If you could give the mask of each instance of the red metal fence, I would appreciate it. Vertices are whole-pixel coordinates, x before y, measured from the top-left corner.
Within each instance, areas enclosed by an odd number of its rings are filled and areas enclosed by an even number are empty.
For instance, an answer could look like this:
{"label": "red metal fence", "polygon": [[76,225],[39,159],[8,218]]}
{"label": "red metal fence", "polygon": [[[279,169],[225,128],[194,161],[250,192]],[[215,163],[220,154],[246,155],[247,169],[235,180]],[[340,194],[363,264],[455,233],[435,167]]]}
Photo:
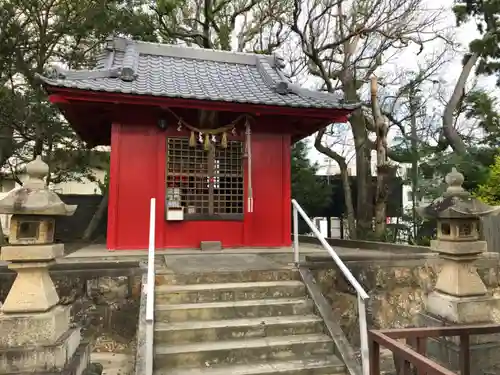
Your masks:
{"label": "red metal fence", "polygon": [[[393,329],[385,330],[369,330],[370,358],[370,375],[380,375],[380,347],[384,347],[390,350],[393,354],[394,358],[402,362],[402,371],[400,375],[410,375],[413,373],[420,375],[456,375],[456,373],[444,367],[426,356],[426,352],[427,338],[433,338],[458,336],[460,340],[460,350],[459,354],[460,362],[460,375],[470,375],[470,335],[477,335],[500,333],[500,325],[476,325],[471,326],[428,327],[420,328]],[[406,342],[397,341],[405,338]]]}

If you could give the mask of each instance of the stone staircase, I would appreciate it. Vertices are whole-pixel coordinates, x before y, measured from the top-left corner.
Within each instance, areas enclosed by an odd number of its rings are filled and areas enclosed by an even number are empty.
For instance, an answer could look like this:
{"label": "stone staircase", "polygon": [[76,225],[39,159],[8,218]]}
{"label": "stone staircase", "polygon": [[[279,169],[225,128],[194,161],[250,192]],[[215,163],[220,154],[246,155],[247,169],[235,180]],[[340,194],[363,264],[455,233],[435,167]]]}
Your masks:
{"label": "stone staircase", "polygon": [[332,340],[325,332],[322,320],[315,314],[312,301],[308,298],[305,286],[301,280],[298,271],[290,269],[257,270],[181,274],[161,273],[156,275],[155,340],[154,366],[156,375],[266,375],[270,374],[291,375],[329,375],[346,373],[345,366],[334,354],[334,345]]}

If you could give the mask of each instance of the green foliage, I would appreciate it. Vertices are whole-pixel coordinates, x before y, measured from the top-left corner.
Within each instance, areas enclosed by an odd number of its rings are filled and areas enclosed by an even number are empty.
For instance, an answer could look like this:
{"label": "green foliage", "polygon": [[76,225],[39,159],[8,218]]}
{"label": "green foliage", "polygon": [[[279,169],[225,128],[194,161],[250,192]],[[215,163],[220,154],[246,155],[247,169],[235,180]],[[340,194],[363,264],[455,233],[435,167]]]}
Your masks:
{"label": "green foliage", "polygon": [[465,97],[462,110],[468,120],[472,120],[481,131],[481,135],[477,135],[479,132],[468,137],[463,137],[465,142],[469,145],[467,156],[462,157],[452,154],[444,158],[440,155],[436,160],[436,166],[442,170],[444,166],[443,175],[449,171],[452,166],[456,166],[465,176],[464,188],[470,191],[474,191],[481,185],[487,182],[489,174],[489,166],[495,162],[495,157],[500,146],[500,115],[497,110],[498,106],[497,99],[491,93],[481,90],[473,90]]}
{"label": "green foliage", "polygon": [[500,205],[500,156],[496,156],[494,163],[490,168],[486,182],[478,186],[475,196],[482,201],[489,204],[494,205]]}
{"label": "green foliage", "polygon": [[[461,135],[468,147],[468,155],[460,156],[449,150],[433,154],[425,151],[424,145],[419,141],[419,154],[421,158],[419,168],[422,176],[419,184],[426,180],[437,178],[442,179],[454,166],[464,174],[465,180],[464,187],[470,191],[475,191],[479,186],[487,181],[490,165],[494,163],[494,158],[500,145],[500,115],[497,111],[498,106],[497,99],[488,92],[481,90],[472,90],[464,98],[462,105],[458,112],[462,113],[472,126],[477,127],[479,131],[471,132],[469,136]],[[438,196],[443,192],[443,187],[434,185],[433,190],[423,195],[433,198]]]}
{"label": "green foliage", "polygon": [[[270,51],[280,45],[284,38],[282,31],[274,32],[266,38],[259,38],[264,29],[274,31],[278,19],[283,27],[283,4],[290,4],[290,0],[272,0],[268,2],[240,0],[231,1],[157,0],[54,0],[50,1],[30,0],[2,0],[0,4],[0,168],[9,167],[13,174],[35,155],[41,153],[50,165],[52,173],[52,182],[87,177],[88,168],[79,157],[72,162],[60,160],[62,156],[61,150],[67,150],[69,155],[76,155],[73,151],[85,148],[57,110],[47,102],[47,98],[35,78],[35,73],[44,73],[52,63],[75,69],[82,68],[93,68],[104,41],[109,34],[125,35],[139,40],[194,44],[204,47],[231,49],[231,35],[236,35],[236,19],[252,11],[252,20],[245,23],[246,30],[241,35],[240,50],[256,40],[266,41],[260,49]],[[73,170],[57,167],[62,165]]]}
{"label": "green foliage", "polygon": [[[304,140],[294,144],[292,149],[291,168],[291,183],[292,197],[299,203],[306,213],[317,212],[326,207],[330,203],[332,194],[331,187],[318,181],[316,174],[318,167],[316,164],[312,164],[308,157],[308,147]],[[299,226],[299,233],[305,233],[310,232],[309,227],[300,219]]]}
{"label": "green foliage", "polygon": [[472,41],[469,46],[470,51],[476,53],[481,57],[477,66],[477,72],[480,74],[497,74],[498,78],[496,83],[500,85],[500,18],[500,0],[495,0],[485,1],[457,0],[453,9],[455,13],[458,26],[472,19],[474,20],[481,37]]}
{"label": "green foliage", "polygon": [[467,119],[474,119],[477,121],[477,125],[484,131],[485,135],[482,144],[489,147],[496,147],[500,146],[500,116],[496,109],[498,106],[498,100],[488,92],[481,90],[475,90],[468,93],[465,99],[465,114]]}
{"label": "green foliage", "polygon": [[74,133],[56,108],[48,103],[46,96],[35,79],[35,73],[43,73],[53,62],[71,68],[92,68],[105,38],[111,33],[115,33],[149,41],[157,41],[157,28],[154,16],[145,11],[150,2],[146,0],[82,0],[78,1],[64,0],[43,1],[35,0],[2,0],[0,4],[0,167],[5,171],[7,165],[14,176],[35,154],[41,154],[49,164],[51,172],[51,182],[56,182],[84,177],[90,177],[87,157],[82,157],[86,152],[75,152],[87,148]]}
{"label": "green foliage", "polygon": [[492,149],[484,148],[470,147],[468,155],[464,157],[458,156],[453,151],[442,152],[430,157],[424,162],[420,164],[421,179],[419,183],[424,183],[428,179],[431,183],[425,194],[421,195],[432,199],[441,195],[444,190],[444,183],[436,184],[436,180],[443,181],[445,175],[450,172],[451,168],[455,167],[465,176],[464,188],[470,191],[473,191],[486,180],[488,173],[488,166],[493,160]]}
{"label": "green foliage", "polygon": [[[413,213],[411,209],[405,211],[400,221],[405,224],[401,225],[407,228],[400,230],[406,234],[405,238],[407,243],[411,245],[426,246],[430,246],[430,240],[436,238],[437,227],[437,223],[435,219],[423,219],[418,214],[413,222]],[[434,198],[438,197],[441,194],[434,196]]]}

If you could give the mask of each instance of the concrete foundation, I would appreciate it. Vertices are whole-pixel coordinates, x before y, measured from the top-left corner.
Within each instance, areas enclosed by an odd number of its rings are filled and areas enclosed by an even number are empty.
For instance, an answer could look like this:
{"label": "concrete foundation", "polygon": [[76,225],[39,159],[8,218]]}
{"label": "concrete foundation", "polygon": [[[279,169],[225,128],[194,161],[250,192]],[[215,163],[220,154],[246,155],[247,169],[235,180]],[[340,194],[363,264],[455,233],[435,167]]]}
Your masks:
{"label": "concrete foundation", "polygon": [[469,324],[492,323],[492,316],[498,309],[500,300],[486,295],[471,297],[458,297],[442,293],[438,291],[434,291],[427,296],[426,307],[426,312],[434,316],[438,316],[446,320],[451,323],[460,324]]}

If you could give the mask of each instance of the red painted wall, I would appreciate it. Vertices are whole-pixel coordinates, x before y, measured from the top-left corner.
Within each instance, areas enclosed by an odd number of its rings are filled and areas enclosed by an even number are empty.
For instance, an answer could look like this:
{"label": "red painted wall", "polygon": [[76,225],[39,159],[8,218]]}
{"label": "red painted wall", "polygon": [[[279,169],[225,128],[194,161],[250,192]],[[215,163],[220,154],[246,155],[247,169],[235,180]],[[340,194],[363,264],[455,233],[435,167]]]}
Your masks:
{"label": "red painted wall", "polygon": [[[291,218],[290,189],[290,135],[268,134],[255,132],[252,137],[252,178],[254,197],[254,213],[245,213],[244,221],[198,221],[166,222],[165,217],[165,176],[166,134],[155,127],[142,124],[113,124],[112,128],[107,247],[111,250],[134,249],[146,249],[148,245],[150,197],[157,197],[156,220],[156,248],[199,248],[201,241],[222,241],[222,247],[278,247],[291,245],[290,232]],[[248,184],[245,180],[245,196]],[[247,176],[247,167],[245,163],[245,176]]]}

